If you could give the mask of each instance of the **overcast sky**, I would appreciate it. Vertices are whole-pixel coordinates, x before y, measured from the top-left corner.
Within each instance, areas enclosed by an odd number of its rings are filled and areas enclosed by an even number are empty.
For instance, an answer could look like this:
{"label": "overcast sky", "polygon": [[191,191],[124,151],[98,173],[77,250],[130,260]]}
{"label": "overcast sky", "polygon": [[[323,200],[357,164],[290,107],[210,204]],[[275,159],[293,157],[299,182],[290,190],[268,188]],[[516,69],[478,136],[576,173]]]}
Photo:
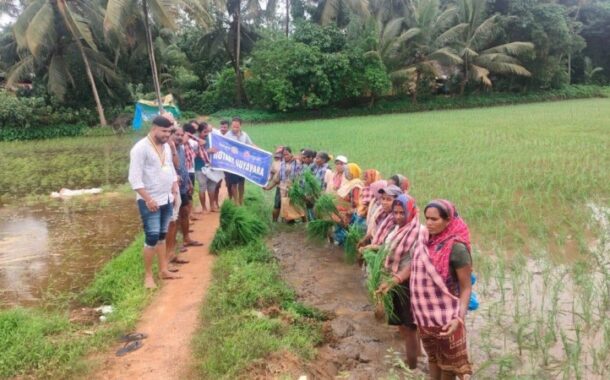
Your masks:
{"label": "overcast sky", "polygon": [[3,26],[9,23],[13,20],[13,18],[8,16],[8,15],[4,13],[0,13],[0,26]]}

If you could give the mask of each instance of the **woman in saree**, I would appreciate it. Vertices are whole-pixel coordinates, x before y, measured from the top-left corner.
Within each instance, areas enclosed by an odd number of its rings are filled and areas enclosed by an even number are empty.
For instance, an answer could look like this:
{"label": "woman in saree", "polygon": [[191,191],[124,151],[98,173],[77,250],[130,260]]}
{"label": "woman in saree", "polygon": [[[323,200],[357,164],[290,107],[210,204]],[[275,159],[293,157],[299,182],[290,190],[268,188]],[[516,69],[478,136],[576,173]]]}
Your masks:
{"label": "woman in saree", "polygon": [[381,179],[381,176],[378,170],[373,169],[369,169],[364,172],[363,177],[364,186],[361,193],[359,205],[358,210],[358,215],[365,219],[369,210],[369,206],[372,201],[374,197],[373,190],[372,192],[371,184]]}
{"label": "woman in saree", "polygon": [[339,212],[340,216],[332,217],[336,224],[334,236],[334,241],[336,245],[342,245],[345,240],[349,226],[353,224],[359,224],[364,225],[364,220],[358,216],[357,211],[359,204],[361,192],[364,184],[360,177],[362,173],[361,169],[356,163],[349,163],[345,166],[344,175],[345,179],[342,185],[337,191],[337,195],[339,202],[337,208]]}
{"label": "woman in saree", "polygon": [[388,253],[385,259],[384,269],[390,275],[388,280],[381,284],[377,292],[383,294],[390,292],[392,298],[393,312],[388,318],[388,324],[397,326],[405,341],[407,365],[412,369],[417,368],[417,357],[419,349],[419,341],[416,327],[411,309],[409,282],[411,271],[411,260],[416,251],[425,252],[426,231],[419,222],[418,211],[413,198],[402,193],[393,203],[392,209],[393,223],[383,245],[388,248]]}
{"label": "woman in saree", "polygon": [[454,379],[456,376],[461,379],[472,374],[472,365],[469,360],[466,341],[466,331],[464,321],[471,293],[471,278],[472,266],[470,236],[468,226],[459,216],[454,205],[447,200],[434,200],[428,204],[424,210],[429,237],[426,243],[427,248],[426,252],[416,252],[412,260],[410,285],[412,309],[421,338],[429,359],[430,374],[432,379]]}
{"label": "woman in saree", "polygon": [[375,198],[366,220],[367,231],[366,234],[359,244],[359,250],[362,253],[373,245],[378,246],[382,244],[389,231],[389,227],[394,224],[392,210],[392,206],[395,200],[402,192],[397,186],[391,185],[378,188],[381,184],[388,182],[383,180],[376,182],[371,186],[375,188]]}

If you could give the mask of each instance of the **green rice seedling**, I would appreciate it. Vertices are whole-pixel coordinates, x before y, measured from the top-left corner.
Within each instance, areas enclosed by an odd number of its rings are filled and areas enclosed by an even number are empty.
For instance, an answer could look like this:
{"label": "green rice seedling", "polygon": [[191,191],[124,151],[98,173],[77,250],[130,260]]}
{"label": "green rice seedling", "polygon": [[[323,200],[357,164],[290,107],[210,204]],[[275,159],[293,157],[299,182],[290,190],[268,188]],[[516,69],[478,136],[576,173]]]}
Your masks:
{"label": "green rice seedling", "polygon": [[242,207],[237,209],[231,225],[227,230],[230,237],[236,245],[242,245],[254,241],[265,234],[267,231],[267,225],[261,220],[257,218],[245,207]]}
{"label": "green rice seedling", "polygon": [[324,194],[319,197],[314,206],[314,211],[317,218],[322,219],[327,219],[334,215],[338,215],[339,213],[337,207],[337,201],[336,197],[330,194]]}
{"label": "green rice seedling", "polygon": [[316,219],[311,221],[307,223],[307,227],[306,228],[308,237],[313,240],[324,241],[328,238],[331,230],[334,225],[334,222],[327,220],[320,219]]}
{"label": "green rice seedling", "polygon": [[347,263],[352,264],[355,262],[358,255],[358,244],[364,236],[366,232],[364,226],[360,224],[353,224],[349,226],[345,243],[344,244],[344,258]]}
{"label": "green rice seedling", "polygon": [[230,200],[226,200],[221,204],[220,215],[220,229],[226,230],[230,227],[233,222],[236,213],[239,208],[237,205]]}
{"label": "green rice seedling", "polygon": [[390,253],[385,247],[378,251],[368,250],[364,252],[364,259],[366,263],[368,271],[368,274],[366,286],[369,296],[374,305],[380,305],[383,307],[387,319],[395,317],[393,301],[392,298],[394,293],[398,295],[399,297],[402,296],[400,287],[394,287],[385,294],[378,294],[377,291],[380,285],[384,282],[389,280],[390,276],[384,269],[385,258]]}
{"label": "green rice seedling", "polygon": [[218,254],[225,249],[229,248],[231,246],[231,242],[229,237],[223,228],[218,228],[210,245],[210,252],[214,254]]}
{"label": "green rice seedling", "polygon": [[302,174],[296,177],[288,191],[288,195],[292,204],[299,207],[304,208],[312,206],[320,196],[322,191],[320,183],[316,177],[313,174],[310,169],[305,169]]}

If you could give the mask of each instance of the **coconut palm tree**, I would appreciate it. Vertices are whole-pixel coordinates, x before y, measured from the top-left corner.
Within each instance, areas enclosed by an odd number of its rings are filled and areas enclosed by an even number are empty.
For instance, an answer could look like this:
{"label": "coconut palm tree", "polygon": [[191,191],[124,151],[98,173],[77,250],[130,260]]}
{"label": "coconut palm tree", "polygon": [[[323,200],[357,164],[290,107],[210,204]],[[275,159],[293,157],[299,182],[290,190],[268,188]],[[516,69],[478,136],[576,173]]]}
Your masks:
{"label": "coconut palm tree", "polygon": [[462,62],[445,44],[443,35],[455,22],[457,14],[456,8],[451,6],[441,10],[438,0],[409,0],[401,13],[385,23],[378,18],[379,42],[378,51],[381,58],[390,71],[390,75],[394,82],[401,85],[407,82],[414,102],[416,102],[420,78],[425,74],[439,75],[438,68],[442,65],[450,65]]}
{"label": "coconut palm tree", "polygon": [[44,68],[47,72],[47,84],[49,91],[61,99],[65,94],[69,85],[75,83],[66,60],[71,56],[75,47],[82,60],[95,102],[101,125],[107,125],[103,108],[99,96],[92,66],[99,76],[108,80],[115,77],[108,62],[103,55],[99,53],[93,30],[92,23],[101,20],[102,9],[98,7],[95,0],[72,1],[66,0],[34,0],[29,2],[14,24],[13,31],[21,59],[10,69],[7,81],[8,86],[25,77],[35,72],[37,68]]}
{"label": "coconut palm tree", "polygon": [[496,40],[501,30],[498,14],[486,18],[486,0],[460,0],[458,8],[458,17],[459,23],[443,34],[441,43],[451,46],[453,51],[460,58],[460,64],[462,79],[460,85],[460,94],[463,94],[468,81],[475,81],[491,88],[492,83],[489,77],[490,73],[530,77],[531,73],[524,67],[516,57],[534,51],[534,45],[530,42],[511,42],[490,47]]}
{"label": "coconut palm tree", "polygon": [[127,26],[141,21],[144,31],[144,36],[150,65],[153,82],[160,113],[163,109],[159,77],[152,34],[151,20],[161,27],[175,30],[177,26],[176,22],[180,11],[184,11],[204,27],[208,26],[211,18],[207,6],[212,2],[205,0],[108,0],[105,13],[104,28],[108,39],[113,32],[123,36],[128,32]]}
{"label": "coconut palm tree", "polygon": [[366,18],[370,15],[369,6],[369,0],[320,0],[318,3],[317,10],[314,16],[314,20],[322,25],[326,25],[336,21],[342,9],[348,9],[352,12],[358,15]]}

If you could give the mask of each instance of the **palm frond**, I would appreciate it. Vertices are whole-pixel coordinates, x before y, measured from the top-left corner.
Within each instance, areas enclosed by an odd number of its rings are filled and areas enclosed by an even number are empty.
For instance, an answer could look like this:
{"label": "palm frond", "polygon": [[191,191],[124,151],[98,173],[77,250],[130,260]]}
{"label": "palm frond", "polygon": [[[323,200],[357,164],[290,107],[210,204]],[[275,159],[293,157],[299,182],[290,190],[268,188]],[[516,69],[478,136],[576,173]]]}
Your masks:
{"label": "palm frond", "polygon": [[45,4],[44,2],[40,1],[36,1],[30,3],[16,20],[13,26],[13,33],[15,37],[17,44],[20,49],[28,49],[28,45],[27,41],[26,32],[31,23],[32,19],[36,16],[39,11]]}
{"label": "palm frond", "polygon": [[524,67],[520,65],[515,63],[501,62],[492,62],[484,66],[489,70],[494,73],[503,74],[508,74],[529,77],[531,76],[531,72]]}
{"label": "palm frond", "polygon": [[128,13],[134,10],[133,4],[133,0],[108,0],[104,20],[104,31],[107,37],[110,31],[123,31],[126,24],[125,19]]}
{"label": "palm frond", "polygon": [[383,28],[381,36],[381,41],[390,41],[399,35],[405,21],[404,17],[398,17],[389,21]]}
{"label": "palm frond", "polygon": [[436,38],[435,42],[435,46],[443,47],[447,46],[464,37],[464,33],[468,30],[469,24],[465,23],[461,23],[452,27],[444,32]]}
{"label": "palm frond", "polygon": [[54,54],[50,61],[48,69],[48,76],[47,87],[50,93],[54,94],[58,99],[63,100],[68,86],[68,79],[66,75],[66,64],[63,56],[59,54]]}
{"label": "palm frond", "polygon": [[27,55],[14,65],[10,68],[6,80],[6,87],[11,88],[20,80],[24,78],[28,78],[35,70],[35,60],[33,55]]}
{"label": "palm frond", "polygon": [[532,52],[536,46],[532,42],[527,42],[515,41],[515,42],[508,43],[500,45],[484,50],[481,54],[496,53],[501,53],[509,55],[517,56],[528,53]]}
{"label": "palm frond", "polygon": [[492,87],[492,83],[488,76],[490,72],[488,69],[472,64],[470,66],[469,64],[470,72],[469,70],[470,75],[474,81],[479,82],[488,87]]}
{"label": "palm frond", "polygon": [[175,29],[176,25],[175,20],[178,14],[177,15],[178,8],[175,1],[171,0],[146,0],[148,2],[151,15],[158,25],[170,29]]}
{"label": "palm frond", "polygon": [[478,50],[482,49],[494,40],[501,29],[497,22],[499,15],[495,15],[490,17],[485,20],[475,29],[470,38],[468,45],[472,47],[473,49]]}
{"label": "palm frond", "polygon": [[51,3],[45,2],[45,4],[43,5],[32,19],[25,32],[25,36],[28,49],[34,57],[39,58],[42,48],[50,45],[49,41],[53,41],[56,37],[56,33],[54,24],[55,18],[53,7]]}
{"label": "palm frond", "polygon": [[443,64],[456,65],[462,64],[463,62],[462,58],[455,52],[450,48],[445,47],[435,51],[428,55],[428,59],[436,61]]}

